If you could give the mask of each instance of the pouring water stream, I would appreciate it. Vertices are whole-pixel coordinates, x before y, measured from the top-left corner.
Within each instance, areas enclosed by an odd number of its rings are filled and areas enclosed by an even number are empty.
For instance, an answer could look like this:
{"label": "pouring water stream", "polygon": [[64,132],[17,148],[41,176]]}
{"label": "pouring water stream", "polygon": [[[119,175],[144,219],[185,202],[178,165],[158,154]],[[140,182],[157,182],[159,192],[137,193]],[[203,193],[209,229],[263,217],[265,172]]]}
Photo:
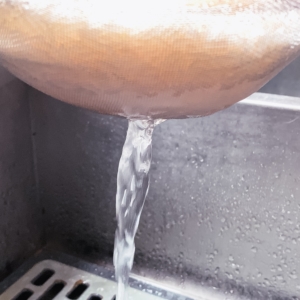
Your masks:
{"label": "pouring water stream", "polygon": [[119,164],[117,179],[116,210],[118,225],[115,237],[114,260],[116,279],[118,283],[117,300],[127,300],[126,290],[128,285],[129,275],[132,268],[134,258],[135,248],[134,238],[137,230],[141,214],[149,188],[149,173],[152,155],[152,136],[155,125],[159,124],[163,120],[129,120],[129,125],[125,142],[123,148],[122,155]]}

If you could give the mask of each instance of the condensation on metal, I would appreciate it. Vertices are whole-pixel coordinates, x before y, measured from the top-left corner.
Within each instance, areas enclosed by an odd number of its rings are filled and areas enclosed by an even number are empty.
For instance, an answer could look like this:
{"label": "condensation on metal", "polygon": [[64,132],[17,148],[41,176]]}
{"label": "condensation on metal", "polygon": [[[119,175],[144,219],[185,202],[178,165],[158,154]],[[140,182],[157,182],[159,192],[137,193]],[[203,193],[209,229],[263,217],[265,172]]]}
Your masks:
{"label": "condensation on metal", "polygon": [[[97,276],[70,266],[51,260],[45,260],[39,263],[38,263],[16,282],[12,285],[0,296],[0,300],[9,300],[13,299],[25,290],[33,292],[33,293],[29,300],[35,300],[42,299],[44,294],[56,283],[63,282],[65,285],[56,297],[50,299],[61,300],[75,299],[79,300],[96,299],[97,295],[102,300],[111,300],[115,299],[116,289],[116,283],[103,277]],[[163,298],[135,289],[129,287],[129,300],[136,300],[140,299],[147,300],[158,300]],[[31,282],[45,270],[50,270],[54,271],[54,275],[43,284],[40,286],[35,285]],[[85,284],[88,288],[79,296],[74,298],[70,296],[70,292],[80,284]]]}

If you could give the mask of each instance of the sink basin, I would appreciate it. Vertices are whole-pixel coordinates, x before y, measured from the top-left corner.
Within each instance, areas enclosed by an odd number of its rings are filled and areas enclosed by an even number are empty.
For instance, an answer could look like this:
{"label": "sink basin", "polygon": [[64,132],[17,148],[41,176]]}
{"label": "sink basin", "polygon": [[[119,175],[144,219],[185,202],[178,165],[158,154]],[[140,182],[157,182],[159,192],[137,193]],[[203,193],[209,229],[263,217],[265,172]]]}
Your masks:
{"label": "sink basin", "polygon": [[[136,241],[136,255],[132,278],[188,298],[201,300],[232,299],[300,299],[299,275],[300,265],[299,187],[300,135],[300,98],[266,94],[255,94],[243,101],[221,112],[204,118],[166,121],[155,128],[150,190],[141,219]],[[115,228],[115,199],[117,167],[126,133],[127,123],[125,119],[111,116],[105,116],[60,102],[27,86],[7,73],[0,71],[0,137],[1,141],[0,154],[0,280],[8,277],[25,260],[44,248],[71,254],[112,270],[112,256]]]}

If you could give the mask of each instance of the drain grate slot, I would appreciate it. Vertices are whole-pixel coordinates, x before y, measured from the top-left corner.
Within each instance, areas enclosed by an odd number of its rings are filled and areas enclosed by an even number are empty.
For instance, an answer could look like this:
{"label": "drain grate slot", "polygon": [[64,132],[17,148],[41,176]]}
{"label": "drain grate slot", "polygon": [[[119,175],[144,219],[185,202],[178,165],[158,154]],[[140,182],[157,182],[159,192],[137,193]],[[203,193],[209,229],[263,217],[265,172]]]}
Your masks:
{"label": "drain grate slot", "polygon": [[100,296],[96,295],[92,295],[88,300],[101,300],[104,299]]}
{"label": "drain grate slot", "polygon": [[72,290],[67,296],[68,299],[75,300],[79,299],[80,296],[88,289],[89,285],[81,282],[77,282]]}
{"label": "drain grate slot", "polygon": [[63,289],[65,287],[66,283],[62,281],[56,281],[39,299],[37,300],[51,300],[55,298]]}
{"label": "drain grate slot", "polygon": [[55,273],[54,271],[49,269],[45,269],[36,277],[32,280],[32,284],[37,286],[41,286],[47,282]]}
{"label": "drain grate slot", "polygon": [[26,289],[25,289],[20,292],[22,293],[20,293],[14,298],[12,299],[15,300],[27,300],[33,295],[33,291]]}

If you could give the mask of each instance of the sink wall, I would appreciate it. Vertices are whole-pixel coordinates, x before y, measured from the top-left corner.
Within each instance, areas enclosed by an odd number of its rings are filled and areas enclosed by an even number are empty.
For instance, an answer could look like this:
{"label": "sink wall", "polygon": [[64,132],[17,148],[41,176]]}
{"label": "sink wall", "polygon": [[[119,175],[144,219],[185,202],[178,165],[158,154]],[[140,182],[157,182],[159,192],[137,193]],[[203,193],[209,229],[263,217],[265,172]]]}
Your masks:
{"label": "sink wall", "polygon": [[27,86],[0,67],[0,230],[1,234],[0,243],[0,278],[8,274],[25,259],[42,246],[41,210],[39,201],[37,197],[36,179],[34,169],[34,161],[31,134],[31,126],[29,104],[27,96]]}

